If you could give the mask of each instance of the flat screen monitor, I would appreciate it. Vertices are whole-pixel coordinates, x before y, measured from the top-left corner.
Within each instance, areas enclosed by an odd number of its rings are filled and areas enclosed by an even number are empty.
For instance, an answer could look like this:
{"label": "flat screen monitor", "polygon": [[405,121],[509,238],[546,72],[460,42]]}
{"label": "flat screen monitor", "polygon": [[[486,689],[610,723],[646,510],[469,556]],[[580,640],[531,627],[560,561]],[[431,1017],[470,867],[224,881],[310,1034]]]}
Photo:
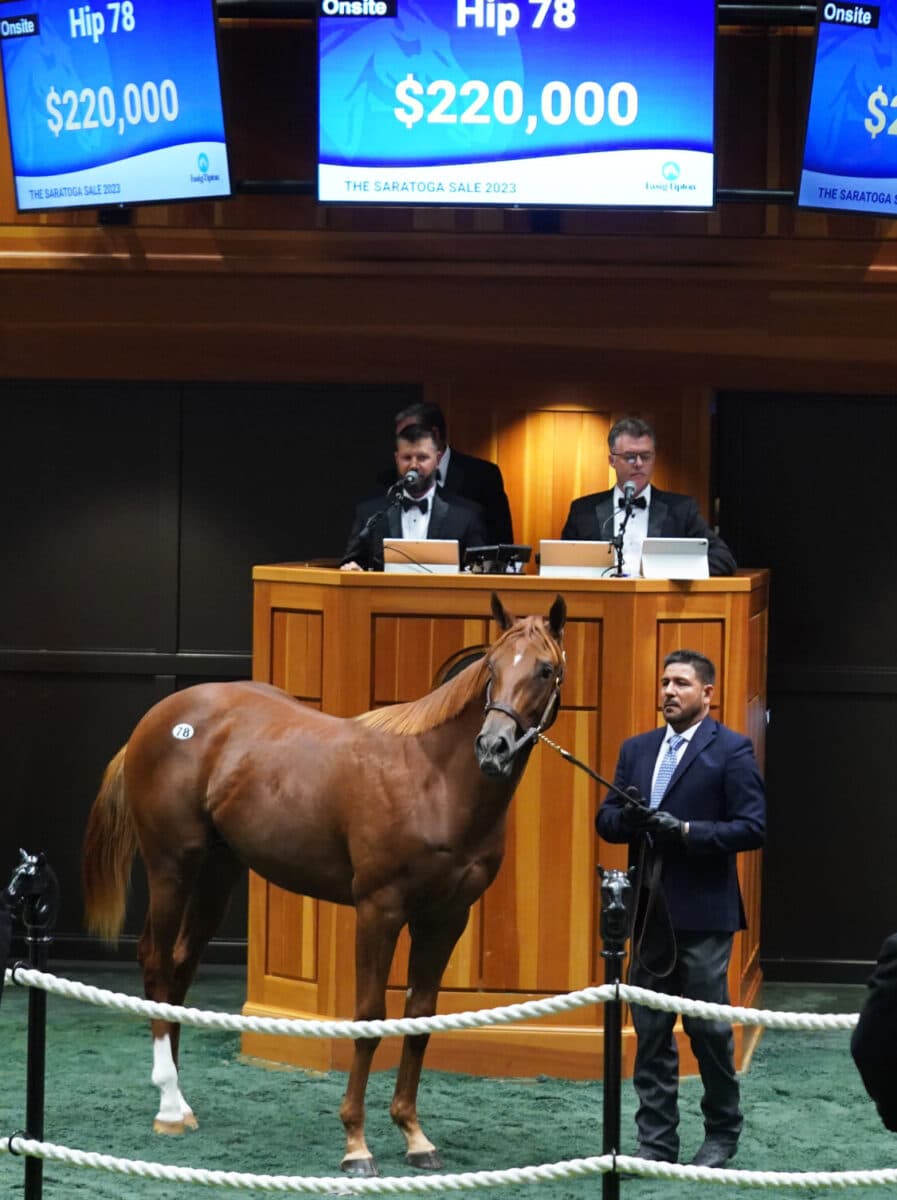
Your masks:
{"label": "flat screen monitor", "polygon": [[641,0],[639,4],[607,3],[602,0],[318,0],[319,157],[317,198],[326,203],[428,205],[573,206],[696,209],[714,204],[714,99],[716,0]]}
{"label": "flat screen monitor", "polygon": [[897,215],[897,82],[892,66],[897,52],[897,0],[885,0],[878,4],[819,3],[814,60],[798,198],[800,207],[891,216]]}
{"label": "flat screen monitor", "polygon": [[83,207],[122,206],[230,195],[231,188],[219,78],[214,0],[108,0],[84,4],[67,0],[0,0],[0,49],[17,209],[21,212]]}

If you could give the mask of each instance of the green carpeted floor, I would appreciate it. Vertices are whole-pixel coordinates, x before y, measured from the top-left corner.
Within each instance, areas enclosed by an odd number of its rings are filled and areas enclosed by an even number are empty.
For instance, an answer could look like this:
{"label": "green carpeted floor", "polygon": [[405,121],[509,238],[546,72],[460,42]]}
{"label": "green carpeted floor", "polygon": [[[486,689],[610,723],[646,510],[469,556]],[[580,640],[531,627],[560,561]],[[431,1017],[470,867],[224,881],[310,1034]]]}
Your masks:
{"label": "green carpeted floor", "polygon": [[[241,1060],[238,1035],[186,1029],[182,1036],[182,1088],[201,1121],[201,1130],[180,1138],[159,1138],[150,1131],[158,1094],[150,1082],[150,1037],[143,1021],[50,996],[45,1141],[130,1158],[258,1173],[337,1175],[343,1140],[337,1112],[346,1078],[340,1074],[320,1075]],[[848,1033],[765,1032],[742,1083],[746,1125],[735,1167],[758,1170],[838,1170],[897,1166],[897,1138],[884,1130],[864,1092],[848,1053]],[[442,1152],[449,1172],[538,1164],[601,1153],[602,1085],[546,1079],[508,1081],[425,1071],[420,1098],[421,1123]],[[211,1189],[134,1179],[49,1163],[45,1167],[45,1199],[181,1200]],[[0,1132],[5,1136],[24,1125],[27,989],[6,988],[0,1008]],[[368,1137],[384,1174],[406,1174],[401,1138],[387,1117],[394,1072],[374,1074],[368,1093]],[[792,987],[766,985],[761,1004],[782,1011],[857,1012],[866,991],[861,987]],[[757,1197],[754,1189],[630,1179],[621,1183],[622,1196],[637,1200],[683,1200],[687,1197]],[[245,990],[238,972],[205,967],[188,1001],[199,1007],[239,1013]],[[54,963],[55,973],[139,996],[137,971]],[[686,1079],[681,1087],[683,1160],[701,1141],[699,1080]],[[582,1200],[600,1195],[600,1179],[515,1188],[540,1200]],[[0,1154],[0,1197],[22,1195],[23,1161]],[[635,1151],[632,1084],[623,1082],[623,1150]],[[895,1188],[854,1189],[872,1200],[893,1200]],[[212,1194],[257,1197],[271,1193],[214,1188]],[[780,1195],[822,1195],[830,1192],[783,1189]],[[473,1193],[496,1200],[510,1189]]]}

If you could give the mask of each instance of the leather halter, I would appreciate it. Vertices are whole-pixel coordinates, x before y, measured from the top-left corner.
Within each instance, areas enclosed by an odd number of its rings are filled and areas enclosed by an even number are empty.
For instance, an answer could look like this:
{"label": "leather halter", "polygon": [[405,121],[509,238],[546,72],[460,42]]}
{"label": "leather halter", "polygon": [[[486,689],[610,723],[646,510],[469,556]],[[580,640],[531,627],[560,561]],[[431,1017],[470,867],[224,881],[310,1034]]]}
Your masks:
{"label": "leather halter", "polygon": [[538,724],[527,727],[525,721],[513,707],[501,701],[493,701],[491,697],[492,683],[491,676],[487,683],[484,710],[484,715],[492,711],[499,711],[513,720],[521,734],[511,748],[510,755],[514,756],[521,748],[537,739],[553,722],[560,699],[560,687],[564,676],[563,663],[555,674],[553,686]]}

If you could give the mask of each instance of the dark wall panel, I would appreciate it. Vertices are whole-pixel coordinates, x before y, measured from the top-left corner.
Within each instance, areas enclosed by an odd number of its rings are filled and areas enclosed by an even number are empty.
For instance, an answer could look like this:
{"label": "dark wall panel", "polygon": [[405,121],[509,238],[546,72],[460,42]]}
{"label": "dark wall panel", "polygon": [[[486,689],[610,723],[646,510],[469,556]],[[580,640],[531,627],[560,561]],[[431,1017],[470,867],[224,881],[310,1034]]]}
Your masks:
{"label": "dark wall panel", "polygon": [[768,978],[863,980],[885,932],[897,928],[897,892],[894,888],[892,848],[897,842],[897,808],[890,797],[893,731],[897,708],[897,626],[892,615],[897,582],[897,528],[889,503],[890,484],[875,466],[897,439],[897,405],[892,398],[778,394],[724,394],[718,398],[720,529],[742,565],[771,567],[769,687],[770,726],[767,747],[769,826],[764,865],[762,959]]}
{"label": "dark wall panel", "polygon": [[[252,563],[337,555],[342,551],[355,501],[376,491],[376,475],[390,460],[392,415],[421,392],[418,387],[308,387],[6,383],[3,390],[7,456],[0,482],[0,501],[7,516],[0,548],[4,587],[0,593],[0,747],[5,769],[4,820],[0,829],[0,886],[5,886],[20,848],[46,852],[60,879],[62,898],[55,953],[71,957],[101,953],[96,943],[86,942],[81,918],[80,849],[88,811],[107,763],[148,707],[176,688],[211,679],[247,677],[251,669],[251,571]],[[210,954],[232,960],[246,936],[246,888],[241,886]],[[120,955],[130,957],[143,920],[145,889],[138,865]]]}
{"label": "dark wall panel", "polygon": [[0,547],[0,645],[21,648],[160,648],[162,630],[174,617],[167,591],[164,507],[177,463],[176,427],[178,399],[174,389],[163,387],[3,383],[4,466],[0,476],[0,508],[6,515]]}
{"label": "dark wall panel", "polygon": [[357,500],[377,492],[376,473],[392,461],[392,415],[421,394],[420,388],[315,386],[287,387],[260,384],[236,388],[191,386],[185,393],[183,425],[183,489],[181,535],[180,649],[249,652],[251,648],[251,568],[254,563],[286,561],[341,555]]}
{"label": "dark wall panel", "polygon": [[82,935],[80,875],[80,849],[89,809],[98,788],[105,765],[126,740],[139,717],[158,699],[154,682],[151,678],[7,674],[0,677],[0,752],[4,766],[4,812],[0,874],[5,886],[21,846],[33,853],[44,850],[59,878],[62,900],[58,926],[59,936],[74,945]]}

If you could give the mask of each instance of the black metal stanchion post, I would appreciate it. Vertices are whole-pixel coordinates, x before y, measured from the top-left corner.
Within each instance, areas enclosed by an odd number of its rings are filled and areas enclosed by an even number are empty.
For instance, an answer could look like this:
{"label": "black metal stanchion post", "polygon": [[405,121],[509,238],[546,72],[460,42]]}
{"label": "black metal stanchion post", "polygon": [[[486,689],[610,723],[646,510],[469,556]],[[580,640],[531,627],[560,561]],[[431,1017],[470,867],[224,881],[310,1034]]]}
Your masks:
{"label": "black metal stanchion post", "polygon": [[[21,851],[21,861],[5,894],[5,902],[12,907],[21,904],[29,968],[43,971],[47,967],[52,934],[58,911],[58,882],[44,855],[31,856]],[[45,1070],[46,1056],[46,994],[42,989],[31,987],[29,994],[27,1053],[26,1127],[28,1138],[42,1141],[44,1133]],[[24,1200],[42,1200],[43,1163],[41,1159],[29,1156],[25,1162]]]}
{"label": "black metal stanchion post", "polygon": [[[605,984],[620,984],[630,925],[632,887],[629,873],[617,870],[606,870],[599,866],[598,870],[601,877],[601,913],[600,926],[603,945],[601,956],[605,961]],[[622,1003],[618,995],[604,1004],[603,1075],[603,1154],[618,1154],[621,1136],[622,1034]],[[614,1169],[602,1176],[602,1200],[619,1200],[619,1174]]]}

